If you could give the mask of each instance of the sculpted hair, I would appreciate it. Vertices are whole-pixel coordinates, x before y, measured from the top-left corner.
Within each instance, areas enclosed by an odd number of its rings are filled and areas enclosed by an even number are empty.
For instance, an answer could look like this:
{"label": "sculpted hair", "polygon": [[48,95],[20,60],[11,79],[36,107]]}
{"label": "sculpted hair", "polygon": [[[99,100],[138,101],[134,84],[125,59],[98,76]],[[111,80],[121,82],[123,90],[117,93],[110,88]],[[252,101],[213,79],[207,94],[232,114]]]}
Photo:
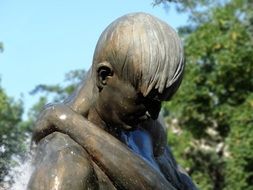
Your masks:
{"label": "sculpted hair", "polygon": [[166,23],[151,15],[144,13],[132,13],[119,18],[109,25],[101,35],[95,50],[93,61],[93,68],[97,63],[108,61],[112,66],[116,74],[123,77],[124,80],[128,80],[134,85],[136,89],[140,89],[145,97],[152,89],[157,89],[159,93],[162,93],[164,89],[173,88],[170,90],[174,93],[180,84],[182,77],[184,65],[184,60],[182,44],[176,32]]}

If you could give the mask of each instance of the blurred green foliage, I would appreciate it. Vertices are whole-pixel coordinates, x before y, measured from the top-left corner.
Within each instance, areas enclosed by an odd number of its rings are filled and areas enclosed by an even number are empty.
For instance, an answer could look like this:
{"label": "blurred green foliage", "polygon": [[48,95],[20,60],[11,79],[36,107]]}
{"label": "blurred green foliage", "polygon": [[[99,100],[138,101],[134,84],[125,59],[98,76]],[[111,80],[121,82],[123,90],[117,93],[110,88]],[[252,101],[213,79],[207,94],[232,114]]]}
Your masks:
{"label": "blurred green foliage", "polygon": [[[253,35],[252,31],[253,21],[253,2],[244,0],[214,1],[208,5],[209,1],[200,0],[202,1],[177,1],[177,7],[181,10],[189,11],[189,25],[179,29],[185,45],[186,64],[185,75],[183,82],[178,92],[172,100],[164,105],[168,114],[167,119],[169,125],[168,140],[177,159],[188,171],[194,180],[201,189],[253,189],[253,117]],[[168,1],[163,1],[163,3],[168,3]]]}
{"label": "blurred green foliage", "polygon": [[[10,168],[14,167],[17,163],[13,157],[14,154],[16,158],[23,156],[24,152],[25,154],[26,147],[24,143],[26,139],[26,135],[25,130],[21,124],[23,110],[23,106],[21,101],[14,101],[12,98],[8,97],[4,90],[0,87],[0,184],[4,179],[4,178],[8,173]],[[11,178],[9,178],[8,182],[11,182]]]}
{"label": "blurred green foliage", "polygon": [[4,48],[4,46],[2,42],[0,42],[0,52],[3,52]]}

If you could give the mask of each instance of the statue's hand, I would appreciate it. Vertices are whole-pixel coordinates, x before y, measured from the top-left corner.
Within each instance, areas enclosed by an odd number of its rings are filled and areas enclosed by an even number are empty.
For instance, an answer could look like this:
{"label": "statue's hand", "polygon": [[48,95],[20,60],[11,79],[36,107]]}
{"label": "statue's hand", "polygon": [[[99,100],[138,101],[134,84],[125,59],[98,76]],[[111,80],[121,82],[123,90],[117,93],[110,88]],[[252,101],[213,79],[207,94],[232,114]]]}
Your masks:
{"label": "statue's hand", "polygon": [[59,122],[68,118],[73,111],[71,111],[69,107],[64,104],[58,103],[60,104],[49,104],[45,106],[43,110],[40,114],[35,124],[35,127],[33,131],[33,137],[32,137],[35,142],[37,142],[39,141],[46,136],[56,131],[62,131],[62,127],[64,127],[63,125],[59,125]]}

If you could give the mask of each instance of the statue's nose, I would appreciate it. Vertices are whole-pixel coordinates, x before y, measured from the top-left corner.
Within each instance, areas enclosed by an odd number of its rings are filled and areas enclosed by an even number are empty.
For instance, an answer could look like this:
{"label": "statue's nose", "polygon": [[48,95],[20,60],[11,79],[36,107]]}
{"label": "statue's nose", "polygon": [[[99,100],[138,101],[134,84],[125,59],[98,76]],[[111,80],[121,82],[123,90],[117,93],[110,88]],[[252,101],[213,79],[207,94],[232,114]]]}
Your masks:
{"label": "statue's nose", "polygon": [[160,110],[161,110],[161,101],[156,99],[152,97],[144,97],[140,92],[138,95],[137,104],[141,104],[145,106],[146,111],[145,115],[149,117],[147,118],[153,118],[151,119],[156,120],[158,118]]}

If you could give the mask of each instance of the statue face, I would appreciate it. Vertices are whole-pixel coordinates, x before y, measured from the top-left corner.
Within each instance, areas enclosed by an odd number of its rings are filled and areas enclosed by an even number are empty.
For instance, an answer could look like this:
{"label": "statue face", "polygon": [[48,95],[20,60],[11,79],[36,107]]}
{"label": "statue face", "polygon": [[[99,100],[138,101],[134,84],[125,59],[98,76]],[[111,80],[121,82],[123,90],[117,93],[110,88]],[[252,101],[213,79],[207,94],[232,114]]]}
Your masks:
{"label": "statue face", "polygon": [[[125,81],[118,76],[114,73],[113,75],[109,75],[106,77],[104,77],[103,86],[99,93],[99,97],[97,103],[97,110],[100,116],[104,122],[114,127],[118,127],[126,129],[132,129],[136,127],[140,123],[150,118],[157,119],[159,113],[161,108],[161,102],[153,99],[149,97],[145,97],[137,90],[133,86],[129,81]],[[101,78],[97,80],[102,80]]]}

